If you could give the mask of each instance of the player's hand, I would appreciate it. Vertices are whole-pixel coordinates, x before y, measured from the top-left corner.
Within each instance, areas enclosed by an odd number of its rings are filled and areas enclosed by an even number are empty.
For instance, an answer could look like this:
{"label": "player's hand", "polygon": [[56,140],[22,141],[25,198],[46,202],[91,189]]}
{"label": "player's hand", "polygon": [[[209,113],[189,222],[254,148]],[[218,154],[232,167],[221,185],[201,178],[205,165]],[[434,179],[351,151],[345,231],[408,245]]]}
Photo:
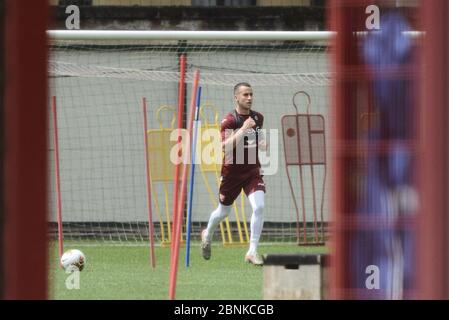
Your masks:
{"label": "player's hand", "polygon": [[249,129],[253,128],[256,124],[254,120],[250,117],[246,120],[245,121],[242,126],[242,129],[246,130]]}
{"label": "player's hand", "polygon": [[260,140],[258,144],[259,149],[263,151],[266,151],[268,147],[266,140]]}

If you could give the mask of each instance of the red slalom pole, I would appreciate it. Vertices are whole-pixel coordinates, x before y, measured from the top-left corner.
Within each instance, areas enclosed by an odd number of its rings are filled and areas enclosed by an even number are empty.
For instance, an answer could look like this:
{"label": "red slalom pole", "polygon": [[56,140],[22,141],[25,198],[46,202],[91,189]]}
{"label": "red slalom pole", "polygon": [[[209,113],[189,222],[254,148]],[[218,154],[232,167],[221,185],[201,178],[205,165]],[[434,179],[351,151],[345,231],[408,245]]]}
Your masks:
{"label": "red slalom pole", "polygon": [[63,238],[62,215],[62,203],[61,196],[60,177],[59,154],[59,145],[58,132],[57,117],[56,96],[52,96],[52,106],[54,134],[53,133],[54,149],[55,172],[56,182],[57,217],[58,233],[59,257],[60,260],[64,252]]}
{"label": "red slalom pole", "polygon": [[[186,149],[186,153],[182,155],[185,160],[183,166],[183,170],[181,186],[181,200],[178,207],[176,220],[177,222],[173,233],[171,257],[170,275],[169,284],[169,296],[170,300],[175,299],[176,281],[179,257],[179,249],[182,231],[183,211],[186,195],[187,180],[189,156],[190,152],[190,141],[185,143]],[[199,79],[199,71],[195,70],[194,76],[190,109],[190,115],[188,129],[189,134],[191,134],[196,105],[196,101]]]}
{"label": "red slalom pole", "polygon": [[[180,77],[178,93],[178,129],[177,135],[178,137],[176,146],[178,158],[182,151],[181,148],[181,130],[183,126],[183,115],[185,92],[185,82],[186,60],[186,55],[183,53],[180,57]],[[177,222],[177,214],[176,214],[178,206],[179,179],[180,171],[180,164],[178,163],[175,167],[174,183],[173,196],[173,202],[172,235],[173,235]],[[174,248],[173,239],[169,239],[171,240],[171,252]],[[172,261],[169,263],[172,264]]]}
{"label": "red slalom pole", "polygon": [[148,138],[147,134],[148,130],[147,119],[147,105],[146,98],[143,98],[143,109],[144,131],[145,157],[146,169],[146,176],[147,196],[148,218],[149,224],[148,228],[149,234],[150,254],[152,267],[155,268],[156,266],[156,262],[154,248],[154,230],[152,214],[152,209],[151,186],[151,180],[150,165],[148,145]]}

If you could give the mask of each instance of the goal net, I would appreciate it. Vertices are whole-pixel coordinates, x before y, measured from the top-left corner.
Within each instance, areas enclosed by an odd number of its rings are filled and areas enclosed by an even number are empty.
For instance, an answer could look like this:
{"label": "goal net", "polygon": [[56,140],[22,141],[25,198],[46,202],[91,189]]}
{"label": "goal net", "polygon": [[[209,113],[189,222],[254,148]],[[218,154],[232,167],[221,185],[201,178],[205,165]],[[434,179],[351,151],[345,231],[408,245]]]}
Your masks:
{"label": "goal net", "polygon": [[[59,153],[59,190],[56,183],[54,125],[50,127],[49,137],[50,181],[50,224],[53,237],[57,235],[57,196],[60,195],[64,239],[88,239],[96,241],[140,242],[148,239],[148,216],[145,169],[145,150],[143,130],[142,98],[148,102],[148,139],[153,217],[156,242],[167,243],[171,241],[174,166],[169,157],[175,142],[170,140],[170,134],[176,126],[180,77],[180,55],[186,57],[185,96],[181,102],[187,112],[191,94],[193,70],[201,70],[200,85],[202,89],[200,121],[202,130],[218,128],[224,115],[234,109],[233,86],[239,82],[247,82],[252,85],[254,93],[253,109],[263,114],[265,133],[270,145],[269,153],[262,157],[267,191],[265,199],[263,242],[298,242],[299,233],[307,230],[307,236],[313,238],[313,229],[327,226],[330,215],[326,200],[325,165],[303,166],[295,165],[295,160],[286,168],[287,157],[303,157],[296,143],[286,141],[284,137],[296,139],[295,123],[282,123],[283,116],[309,113],[322,116],[324,123],[316,125],[324,132],[320,139],[311,139],[310,151],[325,160],[325,134],[328,123],[330,74],[328,64],[328,37],[319,33],[287,33],[287,37],[267,36],[241,37],[236,33],[227,33],[226,39],[210,36],[200,37],[201,32],[188,36],[159,35],[154,37],[151,32],[139,38],[132,31],[121,37],[90,36],[67,37],[50,33],[51,45],[48,70],[50,90],[49,110],[56,106]],[[218,184],[221,166],[217,163],[196,164],[192,211],[192,239],[198,239],[218,201]],[[222,224],[213,238],[226,244],[248,242],[251,208],[246,197],[239,197],[228,220]],[[305,91],[310,97],[309,109],[305,98],[297,95],[294,108],[293,98],[298,91]],[[211,138],[202,136],[202,149],[206,148]]]}

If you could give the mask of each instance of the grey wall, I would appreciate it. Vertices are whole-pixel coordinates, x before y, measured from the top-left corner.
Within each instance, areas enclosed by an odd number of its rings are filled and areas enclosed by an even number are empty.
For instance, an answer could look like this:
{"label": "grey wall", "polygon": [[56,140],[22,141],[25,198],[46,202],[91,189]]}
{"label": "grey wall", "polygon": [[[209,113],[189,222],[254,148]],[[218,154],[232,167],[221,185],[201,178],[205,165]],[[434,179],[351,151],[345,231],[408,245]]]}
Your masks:
{"label": "grey wall", "polygon": [[[158,129],[160,124],[155,120],[155,110],[162,105],[177,105],[177,88],[176,73],[178,62],[176,52],[155,52],[151,50],[74,50],[61,49],[53,52],[50,64],[54,66],[64,62],[65,70],[52,70],[50,94],[57,97],[60,152],[63,221],[147,221],[147,216],[141,97],[147,97],[149,105],[149,128]],[[191,81],[191,72],[197,68],[201,70],[202,102],[214,105],[218,109],[219,122],[225,113],[233,109],[232,90],[234,84],[240,81],[249,81],[254,85],[254,109],[265,115],[265,129],[281,129],[281,116],[294,113],[292,97],[297,90],[306,90],[312,97],[311,113],[323,115],[328,125],[329,88],[323,74],[327,72],[327,54],[314,48],[303,49],[296,51],[288,50],[281,52],[275,50],[247,51],[225,51],[205,50],[188,53],[188,81]],[[279,153],[277,159],[279,166],[276,174],[264,176],[267,187],[265,221],[292,222],[297,220],[285,168],[281,130],[277,142]],[[208,174],[212,195],[208,191],[197,165],[193,212],[193,221],[207,221],[217,198],[216,175]],[[168,191],[169,210],[171,216],[172,184],[159,182],[153,185],[159,205],[159,211],[153,198],[154,219],[158,222],[158,211],[164,219],[165,199],[164,186]],[[304,175],[307,220],[312,221],[312,200],[310,169],[305,168]],[[51,221],[55,220],[55,196],[52,127],[50,131],[51,187]],[[297,197],[299,197],[299,169],[295,167],[290,169]],[[316,181],[320,186],[325,175],[322,168],[315,168]],[[190,102],[191,86],[189,82],[186,102]],[[324,210],[326,221],[329,216],[327,201]],[[246,215],[249,220],[251,210],[246,202]],[[301,112],[305,112],[304,102],[299,100]],[[300,73],[307,75],[303,77],[294,76]],[[166,114],[165,124],[171,116]],[[164,70],[167,74],[154,72]],[[318,194],[323,190],[317,186]]]}

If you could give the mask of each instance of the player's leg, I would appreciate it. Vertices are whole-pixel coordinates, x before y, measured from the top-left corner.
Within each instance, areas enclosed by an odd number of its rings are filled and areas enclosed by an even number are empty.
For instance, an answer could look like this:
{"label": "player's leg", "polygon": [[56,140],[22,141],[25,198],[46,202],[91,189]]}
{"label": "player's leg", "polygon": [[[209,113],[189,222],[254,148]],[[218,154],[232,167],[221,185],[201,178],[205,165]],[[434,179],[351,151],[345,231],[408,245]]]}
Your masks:
{"label": "player's leg", "polygon": [[[252,213],[250,225],[250,244],[249,249],[246,255],[248,257],[252,256],[257,257],[253,259],[261,260],[257,256],[258,256],[257,251],[258,246],[263,227],[264,219],[263,215],[264,205],[264,198],[265,194],[263,190],[258,190],[253,193],[251,193],[248,197],[250,203],[253,211]],[[258,262],[254,264],[261,264],[261,261],[256,261]]]}
{"label": "player's leg", "polygon": [[203,236],[206,241],[211,242],[214,231],[216,230],[218,226],[221,221],[228,217],[231,211],[231,205],[224,205],[220,203],[219,203],[218,207],[211,213],[209,221],[207,227],[203,232]]}
{"label": "player's leg", "polygon": [[207,227],[207,228],[202,231],[201,238],[201,250],[203,258],[207,260],[211,258],[211,243],[213,236],[214,232],[217,228],[221,221],[228,217],[231,211],[231,207],[233,203],[238,196],[242,188],[239,179],[234,179],[231,177],[222,178],[219,190],[219,204],[217,208],[211,213]]}
{"label": "player's leg", "polygon": [[204,259],[209,260],[211,256],[211,242],[213,234],[215,230],[218,226],[220,222],[226,218],[229,214],[231,210],[231,205],[227,206],[220,203],[215,211],[212,212],[206,229],[203,230],[201,236],[201,252]]}
{"label": "player's leg", "polygon": [[245,261],[252,263],[256,265],[262,265],[263,261],[257,251],[263,227],[264,220],[263,213],[264,207],[265,189],[265,185],[262,178],[259,174],[255,174],[250,179],[246,185],[244,189],[247,195],[253,211],[251,216],[250,229],[250,246],[248,251],[245,257]]}

